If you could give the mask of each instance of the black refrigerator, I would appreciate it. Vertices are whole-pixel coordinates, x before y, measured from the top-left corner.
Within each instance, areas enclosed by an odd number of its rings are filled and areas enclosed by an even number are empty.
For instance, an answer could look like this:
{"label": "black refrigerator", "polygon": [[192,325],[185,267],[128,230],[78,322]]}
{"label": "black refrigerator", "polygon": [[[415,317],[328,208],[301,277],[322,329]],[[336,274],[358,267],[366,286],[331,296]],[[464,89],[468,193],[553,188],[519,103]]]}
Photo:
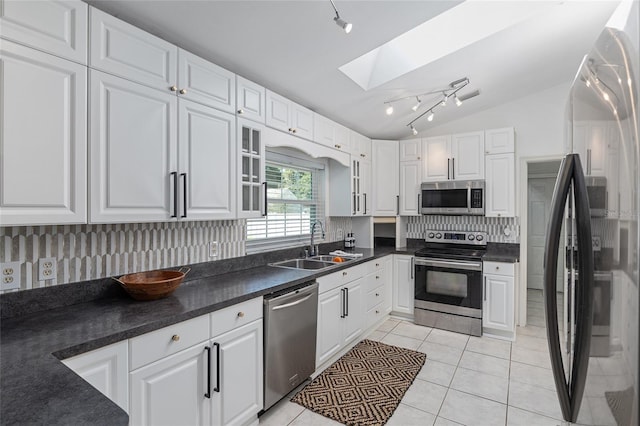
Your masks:
{"label": "black refrigerator", "polygon": [[638,3],[634,2],[627,6],[626,24],[607,26],[581,64],[571,88],[566,111],[565,142],[567,153],[562,162],[555,187],[545,245],[544,293],[547,334],[556,389],[564,420],[585,425],[637,425],[639,404],[638,370],[639,308],[639,192],[640,183],[639,168],[638,54]]}

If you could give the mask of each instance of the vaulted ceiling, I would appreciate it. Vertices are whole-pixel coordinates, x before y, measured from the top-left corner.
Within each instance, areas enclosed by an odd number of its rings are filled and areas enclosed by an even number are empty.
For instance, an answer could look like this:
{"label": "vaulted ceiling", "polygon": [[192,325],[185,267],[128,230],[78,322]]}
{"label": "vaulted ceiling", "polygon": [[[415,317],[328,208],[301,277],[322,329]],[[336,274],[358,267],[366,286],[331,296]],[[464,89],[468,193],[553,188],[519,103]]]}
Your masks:
{"label": "vaulted ceiling", "polygon": [[[443,17],[462,1],[334,0],[340,16],[354,25],[351,34],[346,34],[332,21],[335,14],[329,0],[270,1],[150,0],[86,0],[91,4],[266,87],[367,136],[379,139],[401,139],[411,136],[407,124],[424,110],[411,111],[415,98],[395,103],[395,112],[391,117],[384,114],[384,101],[427,92],[447,86],[452,81],[468,76],[470,83],[461,94],[478,89],[482,93],[457,107],[451,103],[439,109],[433,122],[428,122],[425,117],[414,124],[421,132],[433,126],[572,80],[582,59],[598,36],[618,3],[614,1],[550,1],[526,18],[369,90],[365,90],[341,72],[338,68],[435,17]],[[436,37],[424,39],[424,49],[433,49],[458,38],[461,33],[490,22],[496,13],[489,2],[476,1],[482,12],[453,20]],[[524,6],[532,0],[504,1],[505,5]],[[427,107],[434,103],[426,98]]]}

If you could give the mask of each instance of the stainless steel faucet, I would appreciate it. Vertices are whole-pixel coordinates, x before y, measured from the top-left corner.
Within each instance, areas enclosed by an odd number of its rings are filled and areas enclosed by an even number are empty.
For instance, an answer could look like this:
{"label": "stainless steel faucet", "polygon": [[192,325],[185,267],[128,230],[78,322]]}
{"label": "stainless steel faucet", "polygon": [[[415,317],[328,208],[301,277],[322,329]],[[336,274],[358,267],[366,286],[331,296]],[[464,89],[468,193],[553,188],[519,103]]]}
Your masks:
{"label": "stainless steel faucet", "polygon": [[309,253],[310,256],[315,256],[319,254],[317,248],[314,244],[315,230],[316,224],[320,224],[321,229],[322,233],[322,238],[326,237],[325,236],[325,230],[323,225],[321,221],[317,220],[312,224],[311,231],[311,237]]}

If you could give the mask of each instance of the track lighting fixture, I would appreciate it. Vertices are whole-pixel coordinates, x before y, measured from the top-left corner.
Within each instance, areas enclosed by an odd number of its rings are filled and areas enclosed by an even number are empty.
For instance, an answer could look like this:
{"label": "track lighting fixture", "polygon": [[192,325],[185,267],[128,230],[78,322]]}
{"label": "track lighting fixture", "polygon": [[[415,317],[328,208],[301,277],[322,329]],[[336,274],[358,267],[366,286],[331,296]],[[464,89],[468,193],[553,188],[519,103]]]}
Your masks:
{"label": "track lighting fixture", "polygon": [[414,134],[414,136],[418,134],[418,132],[416,128],[412,125],[410,126],[413,136]]}
{"label": "track lighting fixture", "polygon": [[334,22],[345,31],[346,35],[350,33],[352,29],[352,23],[350,23],[340,18],[338,11],[333,1],[334,0],[330,0],[331,3],[334,9],[336,15],[334,18]]}
{"label": "track lighting fixture", "polygon": [[392,115],[394,111],[394,109],[392,105],[390,104],[386,107],[385,111],[387,115]]}
{"label": "track lighting fixture", "polygon": [[417,102],[412,108],[412,109],[414,112],[418,110],[418,109],[421,105],[421,99],[418,97],[416,97]]}
{"label": "track lighting fixture", "polygon": [[386,110],[389,116],[393,111],[392,102],[396,102],[410,98],[415,97],[418,103],[411,109],[416,112],[421,105],[421,97],[428,95],[441,94],[441,97],[437,97],[435,102],[431,107],[408,123],[407,125],[415,136],[417,133],[413,124],[418,120],[427,114],[427,120],[430,122],[434,120],[434,110],[439,107],[445,107],[449,98],[453,96],[455,103],[458,107],[462,105],[463,101],[481,94],[479,90],[458,96],[458,92],[469,84],[469,80],[467,77],[451,82],[447,87],[433,91],[417,95],[409,96],[392,100],[386,101],[385,104],[389,105]]}

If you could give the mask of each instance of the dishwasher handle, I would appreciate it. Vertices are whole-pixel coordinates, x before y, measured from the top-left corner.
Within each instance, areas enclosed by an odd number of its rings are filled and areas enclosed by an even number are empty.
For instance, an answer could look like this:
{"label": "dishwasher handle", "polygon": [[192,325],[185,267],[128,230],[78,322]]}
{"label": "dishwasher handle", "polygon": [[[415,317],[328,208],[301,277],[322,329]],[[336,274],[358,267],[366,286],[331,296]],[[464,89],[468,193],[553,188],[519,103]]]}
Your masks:
{"label": "dishwasher handle", "polygon": [[289,303],[281,305],[276,306],[271,308],[272,311],[276,311],[281,309],[285,309],[299,304],[304,302],[313,296],[313,295],[314,294],[310,293],[305,296],[305,297],[301,298]]}
{"label": "dishwasher handle", "polygon": [[293,306],[292,303],[311,295],[317,292],[318,285],[315,281],[313,284],[274,296],[265,296],[264,301],[265,308],[272,310],[276,310],[289,305],[286,307]]}

